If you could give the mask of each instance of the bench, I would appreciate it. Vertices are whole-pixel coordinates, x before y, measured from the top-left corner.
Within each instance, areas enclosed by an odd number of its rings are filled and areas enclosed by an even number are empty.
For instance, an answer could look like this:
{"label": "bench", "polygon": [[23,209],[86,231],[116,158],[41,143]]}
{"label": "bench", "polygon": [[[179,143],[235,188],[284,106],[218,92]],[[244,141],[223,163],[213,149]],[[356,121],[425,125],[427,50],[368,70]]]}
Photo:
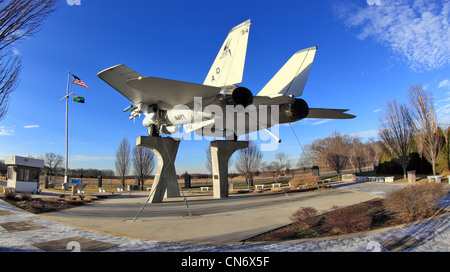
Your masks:
{"label": "bench", "polygon": [[123,188],[117,188],[118,193],[119,192],[123,192]]}
{"label": "bench", "polygon": [[325,179],[321,182],[325,184],[326,183],[328,183],[328,185],[331,181],[331,179]]}
{"label": "bench", "polygon": [[356,176],[356,181],[361,182],[365,182],[369,181],[369,178],[366,176]]}
{"label": "bench", "polygon": [[356,175],[354,174],[343,174],[342,177],[342,181],[344,182],[355,181],[356,179]]}
{"label": "bench", "polygon": [[102,188],[99,188],[99,192],[102,193],[106,192],[106,189]]}
{"label": "bench", "polygon": [[390,177],[386,177],[384,178],[385,182],[390,183],[394,182],[394,177],[392,176]]}
{"label": "bench", "polygon": [[74,192],[77,191],[77,193],[85,194],[84,193],[84,189],[87,185],[87,183],[77,183],[72,187],[72,191]]}
{"label": "bench", "polygon": [[[379,176],[381,177],[375,177],[375,181],[378,182],[394,182],[392,181],[388,181],[390,177],[383,177]],[[393,177],[392,178],[393,180]]]}
{"label": "bench", "polygon": [[435,175],[433,176],[427,176],[429,184],[430,183],[431,183],[433,179],[434,183],[441,183],[441,180],[442,176],[440,175]]}
{"label": "bench", "polygon": [[13,187],[6,187],[4,188],[3,189],[3,193],[6,193],[7,190],[10,190],[15,191],[15,188]]}
{"label": "bench", "polygon": [[255,185],[255,189],[262,188],[260,189],[264,189],[264,184],[259,184],[261,185]]}
{"label": "bench", "polygon": [[276,188],[276,187],[280,188],[281,187],[281,183],[274,183],[273,185],[272,183],[272,188]]}
{"label": "bench", "polygon": [[209,187],[200,187],[201,191],[209,191]]}

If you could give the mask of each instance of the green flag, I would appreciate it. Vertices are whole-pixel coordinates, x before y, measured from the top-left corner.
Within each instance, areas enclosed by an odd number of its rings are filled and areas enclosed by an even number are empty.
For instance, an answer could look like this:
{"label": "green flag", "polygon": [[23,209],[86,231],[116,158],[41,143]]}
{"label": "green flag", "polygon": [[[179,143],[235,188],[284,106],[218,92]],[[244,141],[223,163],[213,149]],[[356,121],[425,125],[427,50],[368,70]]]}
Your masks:
{"label": "green flag", "polygon": [[85,101],[84,97],[75,96],[74,94],[73,101],[75,102],[82,103],[86,102]]}

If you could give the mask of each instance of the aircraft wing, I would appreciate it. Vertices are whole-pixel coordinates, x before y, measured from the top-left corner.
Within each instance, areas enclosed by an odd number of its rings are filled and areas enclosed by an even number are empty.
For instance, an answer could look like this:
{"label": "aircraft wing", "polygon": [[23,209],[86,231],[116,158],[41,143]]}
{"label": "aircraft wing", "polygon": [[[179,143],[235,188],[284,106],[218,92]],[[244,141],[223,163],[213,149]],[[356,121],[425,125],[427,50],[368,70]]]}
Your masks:
{"label": "aircraft wing", "polygon": [[[354,118],[357,116],[345,113],[349,109],[336,109],[314,108],[309,108],[309,113],[306,118],[330,119],[349,119]],[[289,103],[292,98],[284,95],[274,96],[276,97],[256,96],[254,98],[254,106],[265,105],[280,105],[285,103]]]}
{"label": "aircraft wing", "polygon": [[144,78],[132,79],[127,81],[127,85],[136,91],[132,93],[134,101],[139,101],[139,103],[144,103],[149,105],[154,104],[158,104],[160,101],[166,103],[172,106],[184,104],[188,104],[194,101],[194,97],[202,97],[202,98],[214,96],[219,94],[222,88],[198,84],[161,78],[149,77]]}
{"label": "aircraft wing", "polygon": [[129,79],[133,79],[138,78],[143,76],[125,65],[121,64],[122,65],[117,65],[106,69],[98,73],[97,76],[107,83],[109,85],[119,92],[127,98],[134,104],[133,97],[133,93],[137,90],[132,90],[126,83]]}
{"label": "aircraft wing", "polygon": [[135,105],[144,104],[148,105],[159,104],[167,104],[171,106],[186,104],[193,102],[195,97],[210,97],[219,94],[221,88],[192,83],[152,77],[145,77],[131,69],[125,65],[121,64],[107,69],[97,74],[103,80],[127,98]]}

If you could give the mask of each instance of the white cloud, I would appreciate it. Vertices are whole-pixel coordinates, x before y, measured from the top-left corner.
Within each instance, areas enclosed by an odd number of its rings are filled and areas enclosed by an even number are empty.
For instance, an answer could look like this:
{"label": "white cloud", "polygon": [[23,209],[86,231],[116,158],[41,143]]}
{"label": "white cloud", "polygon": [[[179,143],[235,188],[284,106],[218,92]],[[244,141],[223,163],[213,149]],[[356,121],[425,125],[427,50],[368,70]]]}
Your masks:
{"label": "white cloud", "polygon": [[10,128],[6,126],[0,126],[0,136],[8,136],[13,134],[14,133],[14,129]]}
{"label": "white cloud", "polygon": [[367,131],[363,131],[349,134],[351,136],[359,137],[364,138],[368,138],[372,137],[376,138],[378,135],[378,131],[376,130],[365,130]]}
{"label": "white cloud", "polygon": [[437,69],[449,63],[450,57],[450,29],[449,24],[450,2],[446,1],[428,1],[418,0],[412,1],[401,0],[397,1],[382,1],[380,5],[365,5],[362,7],[358,7],[353,3],[342,3],[335,5],[335,9],[339,17],[345,21],[346,25],[352,28],[356,28],[360,31],[357,37],[362,40],[370,37],[389,48],[404,61],[408,64],[411,69],[415,71]]}
{"label": "white cloud", "polygon": [[376,113],[382,111],[382,109],[376,109],[372,112]]}
{"label": "white cloud", "polygon": [[13,54],[17,56],[21,54],[21,53],[18,49],[14,47],[13,49],[12,47],[12,50]]}
{"label": "white cloud", "polygon": [[325,119],[312,123],[312,125],[318,125],[326,123],[331,121],[333,119]]}
{"label": "white cloud", "polygon": [[450,80],[448,79],[444,79],[446,80],[441,81],[438,86],[438,88],[443,88],[450,89]]}
{"label": "white cloud", "polygon": [[447,98],[443,99],[440,99],[436,101],[438,102],[445,102],[450,101],[450,97]]}
{"label": "white cloud", "polygon": [[25,126],[23,127],[25,128],[39,128],[39,125],[27,125]]}
{"label": "white cloud", "polygon": [[115,160],[115,157],[110,157],[92,156],[78,155],[74,158],[70,159],[71,162],[78,161],[102,161]]}

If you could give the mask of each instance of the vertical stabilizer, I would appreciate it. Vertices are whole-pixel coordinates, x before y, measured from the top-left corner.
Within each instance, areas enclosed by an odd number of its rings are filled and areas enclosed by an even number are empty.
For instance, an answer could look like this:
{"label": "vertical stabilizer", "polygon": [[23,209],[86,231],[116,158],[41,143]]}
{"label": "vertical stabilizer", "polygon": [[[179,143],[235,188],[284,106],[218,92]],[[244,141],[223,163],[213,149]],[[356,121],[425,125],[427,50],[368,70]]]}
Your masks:
{"label": "vertical stabilizer", "polygon": [[309,73],[317,48],[317,45],[297,52],[293,55],[277,73],[258,94],[258,96],[263,96],[292,95],[295,97],[301,96],[307,80]]}
{"label": "vertical stabilizer", "polygon": [[228,85],[233,85],[242,82],[243,73],[246,54],[250,24],[250,20],[248,20],[235,27],[230,31],[221,48],[205,80],[203,84],[211,86],[220,87]]}

